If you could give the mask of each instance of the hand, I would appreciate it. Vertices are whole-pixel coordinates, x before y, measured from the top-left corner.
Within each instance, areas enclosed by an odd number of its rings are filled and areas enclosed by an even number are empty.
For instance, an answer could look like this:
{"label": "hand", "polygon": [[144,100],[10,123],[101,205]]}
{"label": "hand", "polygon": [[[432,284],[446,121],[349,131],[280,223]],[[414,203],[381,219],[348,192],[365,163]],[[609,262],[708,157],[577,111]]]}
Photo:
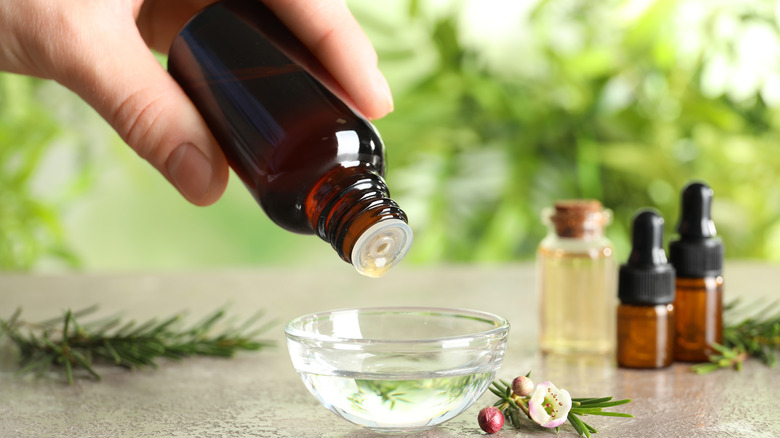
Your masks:
{"label": "hand", "polygon": [[[149,48],[166,53],[173,39],[186,21],[200,9],[215,0],[2,0],[0,4],[0,70],[55,80],[74,91],[93,107],[141,157],[149,161],[194,205],[208,205],[216,201],[224,191],[229,177],[225,158],[196,109],[177,84],[157,61]],[[348,95],[347,99],[368,118],[380,118],[392,110],[392,100],[387,83],[377,67],[377,54],[342,0],[265,0],[268,5],[321,61]]]}

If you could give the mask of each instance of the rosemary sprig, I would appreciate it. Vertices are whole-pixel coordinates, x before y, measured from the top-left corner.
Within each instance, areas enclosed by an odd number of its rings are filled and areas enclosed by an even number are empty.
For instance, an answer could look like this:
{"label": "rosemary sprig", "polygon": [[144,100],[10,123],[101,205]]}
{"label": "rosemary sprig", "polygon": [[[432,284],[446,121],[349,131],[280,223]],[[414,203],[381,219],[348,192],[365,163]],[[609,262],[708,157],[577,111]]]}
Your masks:
{"label": "rosemary sprig", "polygon": [[8,320],[0,319],[0,337],[4,334],[18,348],[20,355],[20,374],[34,373],[41,375],[54,366],[63,370],[69,384],[73,384],[75,371],[81,370],[99,381],[101,377],[94,367],[95,362],[102,361],[129,369],[157,366],[156,359],[163,358],[178,360],[195,355],[206,356],[231,357],[239,350],[253,351],[272,346],[274,342],[255,338],[269,327],[271,322],[258,327],[257,323],[263,315],[261,311],[237,327],[228,324],[222,331],[215,333],[216,327],[225,318],[225,309],[220,309],[189,328],[181,328],[182,315],[178,314],[161,321],[152,319],[138,325],[133,321],[123,323],[118,316],[81,324],[81,318],[98,309],[94,306],[77,312],[66,310],[62,317],[36,324],[20,321],[21,309],[17,309]]}
{"label": "rosemary sprig", "polygon": [[[572,398],[572,406],[568,414],[567,419],[579,436],[591,437],[591,434],[598,433],[597,430],[582,420],[580,416],[593,415],[619,417],[634,417],[630,414],[617,412],[602,411],[604,409],[629,403],[632,399],[614,400],[610,397],[600,397],[598,398]],[[492,382],[490,391],[500,398],[493,406],[498,408],[515,428],[520,428],[524,421],[528,421],[522,417],[530,418],[528,403],[529,397],[520,396],[514,393],[512,385],[500,378]],[[560,427],[556,427],[556,431],[560,431]],[[529,371],[526,377],[531,376]]]}
{"label": "rosemary sprig", "polygon": [[710,356],[710,362],[693,365],[691,369],[700,374],[705,374],[723,368],[733,368],[740,371],[744,361],[749,357],[757,358],[770,367],[776,366],[777,360],[777,353],[780,349],[780,310],[778,306],[780,302],[776,301],[767,306],[761,303],[762,308],[753,315],[739,319],[736,323],[732,321],[748,311],[747,306],[737,309],[740,303],[738,299],[724,306],[724,320],[723,343],[711,345],[718,352]]}

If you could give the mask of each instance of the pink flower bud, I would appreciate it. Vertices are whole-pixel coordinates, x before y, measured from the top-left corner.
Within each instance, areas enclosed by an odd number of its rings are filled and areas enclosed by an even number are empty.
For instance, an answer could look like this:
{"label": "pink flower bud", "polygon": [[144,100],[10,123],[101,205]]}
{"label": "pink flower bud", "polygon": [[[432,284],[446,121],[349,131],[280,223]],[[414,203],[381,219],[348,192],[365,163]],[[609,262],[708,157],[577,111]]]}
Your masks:
{"label": "pink flower bud", "polygon": [[489,434],[497,433],[503,426],[504,422],[504,415],[498,408],[490,406],[482,409],[478,415],[478,422],[482,430]]}
{"label": "pink flower bud", "polygon": [[513,393],[521,397],[529,396],[534,390],[534,385],[531,379],[525,376],[519,376],[514,379],[512,383],[512,387]]}

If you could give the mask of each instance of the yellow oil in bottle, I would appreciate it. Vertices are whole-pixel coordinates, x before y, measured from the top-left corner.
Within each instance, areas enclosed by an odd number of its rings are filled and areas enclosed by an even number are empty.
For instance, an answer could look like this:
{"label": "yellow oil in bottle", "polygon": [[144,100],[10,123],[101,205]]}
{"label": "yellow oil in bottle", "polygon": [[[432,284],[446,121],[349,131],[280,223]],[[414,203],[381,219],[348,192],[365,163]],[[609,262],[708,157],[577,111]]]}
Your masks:
{"label": "yellow oil in bottle", "polygon": [[538,274],[540,279],[541,321],[540,345],[544,353],[584,353],[607,354],[614,348],[615,264],[612,255],[612,248],[607,246],[584,253],[569,253],[554,249],[540,248]]}
{"label": "yellow oil in bottle", "polygon": [[537,254],[537,281],[540,304],[540,347],[544,353],[567,354],[612,354],[615,345],[616,265],[611,244],[602,233],[610,217],[609,210],[601,210],[601,204],[594,201],[568,201],[568,203],[556,203],[556,212],[548,214],[552,231],[540,244]]}

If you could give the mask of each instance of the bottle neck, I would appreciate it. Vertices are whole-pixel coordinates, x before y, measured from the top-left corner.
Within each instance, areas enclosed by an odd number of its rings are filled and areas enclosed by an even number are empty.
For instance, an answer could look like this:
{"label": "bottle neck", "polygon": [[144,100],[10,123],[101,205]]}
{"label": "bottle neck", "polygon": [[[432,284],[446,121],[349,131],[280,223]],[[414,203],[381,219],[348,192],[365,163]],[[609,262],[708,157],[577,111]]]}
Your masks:
{"label": "bottle neck", "polygon": [[542,220],[548,227],[550,234],[561,239],[574,239],[588,241],[600,240],[604,238],[606,226],[611,222],[611,211],[607,209],[602,209],[600,203],[597,204],[593,201],[568,201],[554,207],[545,209],[542,214]]}
{"label": "bottle neck", "polygon": [[338,167],[325,176],[311,192],[306,202],[307,215],[316,234],[324,240],[330,243],[342,259],[354,265],[361,274],[373,277],[378,277],[383,275],[403,258],[411,245],[412,235],[406,215],[389,195],[389,189],[381,176],[366,165],[351,167]]}
{"label": "bottle neck", "polygon": [[603,228],[588,228],[584,227],[568,228],[562,231],[553,227],[549,227],[549,233],[559,239],[570,239],[588,241],[594,241],[603,239],[605,236]]}

